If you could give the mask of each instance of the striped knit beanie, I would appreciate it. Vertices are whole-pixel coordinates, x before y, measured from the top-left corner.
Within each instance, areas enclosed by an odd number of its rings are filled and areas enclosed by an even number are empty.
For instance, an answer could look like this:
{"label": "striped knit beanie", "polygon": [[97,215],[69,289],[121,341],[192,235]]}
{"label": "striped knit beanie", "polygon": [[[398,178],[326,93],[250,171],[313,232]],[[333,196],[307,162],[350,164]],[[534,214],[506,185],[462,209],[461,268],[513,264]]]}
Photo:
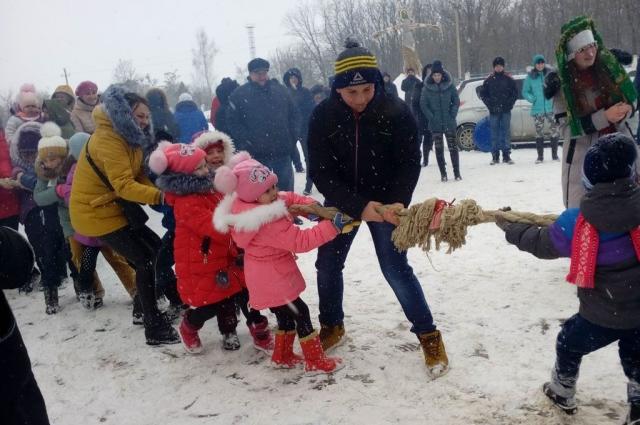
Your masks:
{"label": "striped knit beanie", "polygon": [[337,89],[364,84],[377,83],[382,79],[378,66],[376,58],[370,51],[360,45],[357,41],[348,38],[345,44],[346,49],[340,54],[334,64],[335,70],[335,77],[332,88]]}
{"label": "striped knit beanie", "polygon": [[48,157],[61,157],[65,158],[68,154],[68,146],[66,141],[61,136],[61,128],[54,122],[50,121],[43,124],[40,130],[41,137],[38,143],[38,158],[42,160]]}

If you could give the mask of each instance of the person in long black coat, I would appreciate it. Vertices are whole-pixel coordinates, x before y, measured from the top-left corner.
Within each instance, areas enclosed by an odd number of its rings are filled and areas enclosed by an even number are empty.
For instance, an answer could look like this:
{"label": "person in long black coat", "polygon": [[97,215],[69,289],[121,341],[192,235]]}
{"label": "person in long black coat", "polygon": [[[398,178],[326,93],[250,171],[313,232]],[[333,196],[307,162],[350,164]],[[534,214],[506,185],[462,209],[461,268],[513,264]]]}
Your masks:
{"label": "person in long black coat", "polygon": [[[10,306],[2,290],[0,293],[0,422],[4,425],[50,425],[44,400],[32,371],[30,358]],[[0,227],[0,288],[4,290],[19,288],[29,280],[34,266],[34,254],[28,242],[16,231],[7,227]]]}

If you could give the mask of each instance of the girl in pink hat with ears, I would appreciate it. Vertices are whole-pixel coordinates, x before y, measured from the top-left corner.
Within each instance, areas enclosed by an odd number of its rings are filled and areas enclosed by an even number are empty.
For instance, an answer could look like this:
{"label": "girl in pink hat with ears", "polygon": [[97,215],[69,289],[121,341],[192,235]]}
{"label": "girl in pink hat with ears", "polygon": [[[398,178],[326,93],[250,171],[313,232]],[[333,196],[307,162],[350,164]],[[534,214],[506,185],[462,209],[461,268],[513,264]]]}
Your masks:
{"label": "girl in pink hat with ears", "polygon": [[[206,155],[205,159],[211,175],[213,176],[216,170],[222,166],[229,163],[235,149],[232,139],[225,133],[218,131],[204,131],[193,136],[192,144],[205,151]],[[249,294],[245,286],[240,293],[235,296],[236,302],[240,308],[246,320],[246,324],[253,339],[254,347],[258,350],[271,354],[274,347],[274,339],[269,327],[268,319],[257,310],[249,307]],[[238,263],[242,264],[244,255],[243,251],[239,248]]]}
{"label": "girl in pink hat with ears", "polygon": [[240,345],[231,342],[237,341],[236,328],[238,323],[234,296],[243,290],[244,278],[242,270],[236,263],[237,252],[229,234],[216,231],[211,222],[212,214],[224,195],[215,191],[205,160],[206,153],[195,145],[175,144],[160,142],[156,150],[149,157],[149,168],[157,175],[156,184],[165,194],[165,202],[173,208],[176,223],[175,228],[174,252],[178,291],[182,301],[191,307],[185,314],[178,330],[187,353],[198,353],[202,351],[202,346],[198,333],[206,321],[217,316],[219,329],[224,338],[222,347],[228,350],[238,349]]}
{"label": "girl in pink hat with ears", "polygon": [[[260,309],[269,308],[276,316],[278,324],[272,361],[276,367],[291,368],[304,361],[306,372],[311,374],[335,372],[343,367],[342,360],[336,357],[327,357],[311,322],[309,309],[300,296],[305,287],[304,279],[297,266],[295,253],[310,251],[333,239],[342,232],[349,232],[352,220],[338,212],[332,221],[323,220],[311,229],[302,229],[295,225],[288,208],[294,205],[308,205],[316,203],[312,198],[301,196],[291,192],[277,192],[278,176],[244,151],[231,158],[228,165],[217,169],[214,183],[217,190],[228,194],[216,209],[214,215],[214,227],[222,233],[230,232],[237,245],[245,250],[244,259],[244,268],[250,303],[253,308]],[[297,331],[304,359],[292,351]]]}

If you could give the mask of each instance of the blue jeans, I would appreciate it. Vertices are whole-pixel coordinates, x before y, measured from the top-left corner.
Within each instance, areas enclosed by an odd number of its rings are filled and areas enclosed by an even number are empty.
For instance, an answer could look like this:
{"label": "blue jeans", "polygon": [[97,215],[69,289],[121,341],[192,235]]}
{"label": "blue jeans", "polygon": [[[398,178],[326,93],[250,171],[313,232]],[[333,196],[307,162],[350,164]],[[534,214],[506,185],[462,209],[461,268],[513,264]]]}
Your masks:
{"label": "blue jeans", "polygon": [[577,313],[563,324],[562,329],[557,338],[556,349],[556,362],[552,377],[552,389],[562,396],[568,398],[574,397],[575,389],[582,357],[614,342],[618,342],[620,360],[625,374],[629,380],[628,387],[628,402],[640,403],[640,328],[622,330],[607,328],[591,323]]}
{"label": "blue jeans", "polygon": [[[434,331],[436,327],[422,289],[407,260],[406,252],[399,252],[392,243],[391,236],[394,226],[388,223],[378,223],[368,222],[378,260],[382,273],[397,297],[407,318],[412,324],[411,331],[417,334]],[[351,245],[357,232],[357,228],[350,233],[338,235],[335,239],[319,248],[316,264],[320,314],[319,319],[322,324],[332,326],[343,323],[344,313],[342,308],[344,283],[342,271]]]}
{"label": "blue jeans", "polygon": [[511,112],[504,112],[499,114],[490,114],[490,125],[492,148],[492,155],[497,156],[501,150],[503,153],[503,157],[508,156],[510,153],[511,138],[510,140],[510,128]]}
{"label": "blue jeans", "polygon": [[294,176],[291,157],[289,156],[284,157],[266,160],[258,159],[261,163],[272,170],[278,177],[278,189],[284,191],[294,191]]}

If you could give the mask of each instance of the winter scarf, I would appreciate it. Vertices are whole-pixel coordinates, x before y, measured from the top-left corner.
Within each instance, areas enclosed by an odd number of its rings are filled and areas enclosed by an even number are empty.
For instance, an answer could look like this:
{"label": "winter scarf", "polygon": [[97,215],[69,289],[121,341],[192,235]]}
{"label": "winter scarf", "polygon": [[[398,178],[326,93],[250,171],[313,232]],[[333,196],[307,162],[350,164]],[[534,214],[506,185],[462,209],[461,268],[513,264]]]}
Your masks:
{"label": "winter scarf", "polygon": [[570,125],[571,133],[572,137],[576,138],[586,134],[576,113],[576,103],[571,89],[572,81],[568,65],[569,61],[568,57],[567,44],[575,35],[585,30],[591,30],[597,43],[597,59],[600,63],[611,80],[619,89],[627,103],[633,104],[637,98],[637,94],[632,82],[624,69],[613,54],[609,50],[605,48],[600,34],[596,31],[593,19],[582,16],[578,16],[561,27],[562,34],[556,49],[556,56],[558,67],[558,71],[564,96],[567,104],[567,118]]}
{"label": "winter scarf", "polygon": [[[595,286],[595,273],[599,242],[599,237],[597,229],[585,219],[581,212],[578,217],[572,242],[570,269],[569,273],[566,277],[567,281],[581,288],[586,288],[593,289]],[[640,225],[629,232],[637,257],[640,261]]]}

